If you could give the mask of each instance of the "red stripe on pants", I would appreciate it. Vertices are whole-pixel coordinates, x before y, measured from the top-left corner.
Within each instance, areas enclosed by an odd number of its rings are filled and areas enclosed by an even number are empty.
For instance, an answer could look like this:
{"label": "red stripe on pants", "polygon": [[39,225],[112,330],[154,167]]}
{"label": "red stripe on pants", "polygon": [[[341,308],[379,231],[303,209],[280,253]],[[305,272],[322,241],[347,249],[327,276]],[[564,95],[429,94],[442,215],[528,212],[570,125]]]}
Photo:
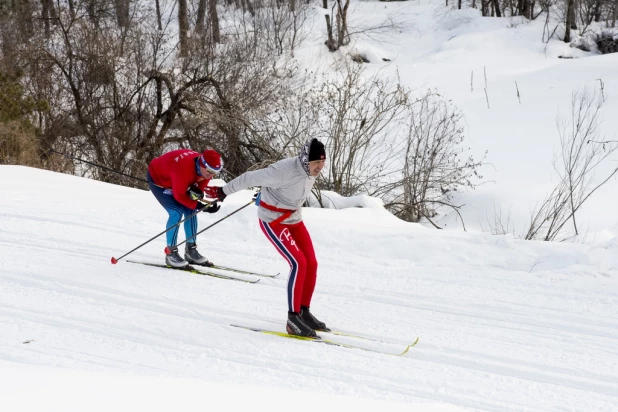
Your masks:
{"label": "red stripe on pants", "polygon": [[290,275],[288,281],[288,311],[299,313],[301,305],[309,307],[316,284],[317,272],[318,266],[311,238],[303,222],[290,225],[277,224],[273,225],[260,220],[260,226],[263,232],[277,250],[286,260],[290,266]]}

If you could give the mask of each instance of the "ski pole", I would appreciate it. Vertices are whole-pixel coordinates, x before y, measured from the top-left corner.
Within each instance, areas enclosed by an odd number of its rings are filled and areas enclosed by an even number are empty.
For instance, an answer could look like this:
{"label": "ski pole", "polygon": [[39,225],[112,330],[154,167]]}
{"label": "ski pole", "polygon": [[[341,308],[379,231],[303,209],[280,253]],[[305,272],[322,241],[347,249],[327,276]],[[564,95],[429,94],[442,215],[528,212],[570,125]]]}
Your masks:
{"label": "ski pole", "polygon": [[[182,242],[179,243],[175,246],[179,246],[188,241],[195,238],[196,236],[214,226],[245,208],[250,205],[254,203],[254,200],[251,200],[250,202],[243,206],[226,216],[213,223],[207,227],[201,230],[191,237],[186,239]],[[167,246],[166,245],[165,252],[167,254],[171,253],[171,249]]]}
{"label": "ski pole", "polygon": [[211,203],[206,203],[203,207],[197,210],[191,215],[180,221],[176,224],[170,227],[156,235],[140,245],[128,252],[123,255],[119,258],[112,257],[110,263],[115,264],[122,259],[133,252],[147,244],[161,235],[178,226],[187,220],[193,217],[203,210],[207,207],[211,205]]}
{"label": "ski pole", "polygon": [[147,180],[130,175],[120,172],[105,166],[72,156],[66,154],[55,150],[51,148],[47,149],[47,150],[57,154],[61,155],[70,159],[85,163],[90,165],[95,166],[108,171],[136,180],[141,182],[148,183]]}

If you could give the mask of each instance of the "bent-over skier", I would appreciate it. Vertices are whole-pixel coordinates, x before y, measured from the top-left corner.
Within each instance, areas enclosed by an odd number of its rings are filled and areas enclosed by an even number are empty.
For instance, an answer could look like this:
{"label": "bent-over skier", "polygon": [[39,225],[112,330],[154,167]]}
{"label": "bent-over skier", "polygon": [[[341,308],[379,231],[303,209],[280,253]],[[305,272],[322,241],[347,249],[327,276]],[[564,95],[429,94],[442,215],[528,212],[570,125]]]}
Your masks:
{"label": "bent-over skier", "polygon": [[[168,152],[152,160],[148,166],[147,180],[151,192],[168,213],[167,228],[177,225],[183,217],[187,217],[193,214],[198,210],[203,208],[203,204],[199,202],[204,196],[204,190],[210,198],[216,198],[217,187],[207,187],[209,181],[219,173],[222,167],[220,154],[213,150],[206,150],[202,153],[183,149]],[[187,239],[184,260],[178,253],[177,240],[179,225],[165,233],[169,253],[166,254],[165,261],[167,265],[176,268],[183,268],[190,264],[210,266],[209,260],[198,252],[195,236],[197,232],[197,214],[184,221],[184,230]],[[216,201],[202,210],[209,213],[216,213],[220,208]]]}

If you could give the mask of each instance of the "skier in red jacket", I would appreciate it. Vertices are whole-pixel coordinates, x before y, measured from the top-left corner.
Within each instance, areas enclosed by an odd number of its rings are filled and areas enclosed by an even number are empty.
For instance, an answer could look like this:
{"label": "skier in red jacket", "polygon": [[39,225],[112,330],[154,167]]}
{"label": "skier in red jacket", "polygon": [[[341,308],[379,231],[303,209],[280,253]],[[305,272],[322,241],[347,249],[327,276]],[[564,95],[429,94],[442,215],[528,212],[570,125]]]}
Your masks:
{"label": "skier in red jacket", "polygon": [[[202,153],[184,149],[169,152],[151,161],[148,168],[147,179],[150,190],[169,215],[166,228],[169,228],[179,223],[183,217],[190,216],[200,209],[209,213],[216,213],[220,207],[216,201],[206,208],[202,209],[204,205],[197,201],[202,199],[205,191],[208,198],[216,198],[216,187],[207,187],[209,181],[219,173],[222,167],[220,154],[213,150],[206,150]],[[178,254],[177,239],[179,226],[166,232],[169,253],[165,259],[167,265],[176,268],[182,268],[192,264],[211,266],[207,258],[201,255],[197,250],[195,235],[197,231],[197,214],[184,222],[184,229],[187,240],[184,259]]]}

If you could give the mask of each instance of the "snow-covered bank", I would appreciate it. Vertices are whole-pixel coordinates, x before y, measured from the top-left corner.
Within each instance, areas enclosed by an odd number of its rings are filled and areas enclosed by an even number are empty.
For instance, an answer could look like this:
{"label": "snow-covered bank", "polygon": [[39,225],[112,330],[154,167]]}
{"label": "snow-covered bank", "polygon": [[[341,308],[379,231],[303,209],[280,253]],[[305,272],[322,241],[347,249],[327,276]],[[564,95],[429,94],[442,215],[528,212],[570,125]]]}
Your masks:
{"label": "snow-covered bank", "polygon": [[[427,405],[491,411],[614,410],[618,400],[615,376],[618,369],[618,318],[615,313],[618,296],[615,241],[595,246],[519,241],[507,236],[438,231],[399,221],[380,209],[308,209],[303,212],[315,244],[320,267],[312,309],[333,327],[406,344],[419,335],[421,342],[402,358],[279,338],[230,327],[230,323],[248,323],[259,327],[282,328],[286,313],[284,276],[252,285],[125,263],[110,265],[110,256],[129,250],[160,231],[167,217],[149,193],[25,167],[0,166],[0,174],[0,320],[1,388],[17,400],[30,394],[34,400],[55,394],[68,411],[83,405],[52,385],[51,393],[39,393],[25,378],[71,382],[90,382],[102,392],[92,395],[92,411],[106,394],[120,391],[138,402],[147,387],[162,388],[152,392],[162,396],[188,397],[185,387],[207,386],[209,391],[238,391],[234,385],[258,385],[265,392],[280,390],[265,411],[289,410],[290,404],[277,400],[303,392],[406,403],[413,410],[430,410]],[[200,236],[199,247],[214,261],[265,271],[287,272],[287,267],[258,229],[253,206]],[[201,228],[243,205],[250,193],[229,196],[219,214],[199,216]],[[162,261],[164,242],[162,238],[135,252],[135,260]],[[42,410],[33,405],[21,411]],[[197,409],[204,405],[190,402]]]}

